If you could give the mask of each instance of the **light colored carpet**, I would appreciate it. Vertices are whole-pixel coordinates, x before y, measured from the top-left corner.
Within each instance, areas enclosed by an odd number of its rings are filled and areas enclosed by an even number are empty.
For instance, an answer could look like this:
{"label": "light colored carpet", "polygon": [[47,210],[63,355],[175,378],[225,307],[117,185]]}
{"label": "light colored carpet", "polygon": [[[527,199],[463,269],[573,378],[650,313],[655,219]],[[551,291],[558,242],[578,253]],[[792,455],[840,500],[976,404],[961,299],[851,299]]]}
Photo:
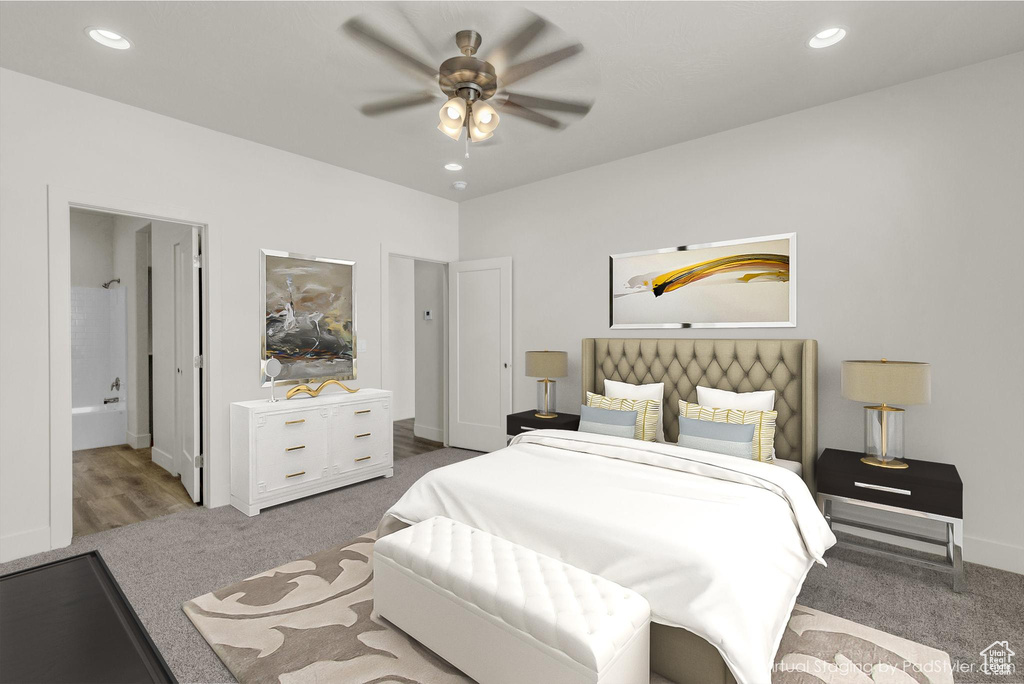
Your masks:
{"label": "light colored carpet", "polygon": [[[468,451],[445,449],[396,460],[395,477],[366,482],[268,510],[252,519],[229,507],[210,510],[200,508],[82,537],[67,547],[0,565],[0,575],[99,548],[109,567],[180,682],[229,682],[234,679],[183,613],[181,606],[192,598],[288,562],[346,542],[377,526],[385,511],[426,471],[476,455]],[[799,603],[950,653],[953,661],[975,671],[954,677],[957,682],[987,682],[993,684],[1020,684],[1024,670],[1018,663],[1016,678],[981,674],[979,652],[996,640],[1006,640],[1018,655],[1024,642],[1024,576],[967,563],[968,592],[952,594],[947,575],[846,550],[828,552],[829,568],[815,566],[806,580]]]}
{"label": "light colored carpet", "polygon": [[[318,684],[322,682],[402,682],[408,684],[472,684],[469,679],[385,620],[373,616],[372,552],[375,534],[370,533],[345,544],[285,564],[187,602],[182,608],[234,676],[243,683]],[[950,657],[941,651],[800,605],[794,610],[775,661],[772,684],[799,684],[816,679],[824,682],[953,684]],[[663,682],[662,678],[652,675],[652,682]]]}

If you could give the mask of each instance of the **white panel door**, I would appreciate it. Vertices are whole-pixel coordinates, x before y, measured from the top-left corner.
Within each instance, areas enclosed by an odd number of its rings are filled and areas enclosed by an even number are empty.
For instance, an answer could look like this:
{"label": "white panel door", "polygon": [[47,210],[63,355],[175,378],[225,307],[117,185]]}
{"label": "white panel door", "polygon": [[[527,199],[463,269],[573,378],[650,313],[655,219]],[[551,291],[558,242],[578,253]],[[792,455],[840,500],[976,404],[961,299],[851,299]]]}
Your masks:
{"label": "white panel door", "polygon": [[176,370],[175,393],[175,458],[183,486],[197,503],[201,495],[200,461],[201,446],[200,416],[200,381],[199,276],[199,247],[198,228],[193,227],[189,233],[189,238],[174,245],[175,272],[175,358]]}
{"label": "white panel door", "polygon": [[511,411],[512,402],[511,363],[512,335],[512,261],[510,257],[450,263],[449,268],[449,442],[451,446],[489,452],[506,446],[506,417]]}

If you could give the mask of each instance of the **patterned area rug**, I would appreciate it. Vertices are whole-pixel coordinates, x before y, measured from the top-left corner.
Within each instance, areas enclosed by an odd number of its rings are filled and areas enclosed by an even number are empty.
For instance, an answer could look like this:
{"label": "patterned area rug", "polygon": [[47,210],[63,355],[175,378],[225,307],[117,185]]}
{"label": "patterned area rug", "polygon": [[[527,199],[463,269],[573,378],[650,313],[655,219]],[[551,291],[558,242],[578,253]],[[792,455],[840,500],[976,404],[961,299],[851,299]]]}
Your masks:
{"label": "patterned area rug", "polygon": [[[284,565],[187,602],[182,609],[239,682],[294,684],[344,682],[367,684],[462,684],[472,681],[387,622],[373,616],[372,551],[375,535],[368,534],[351,542]],[[953,684],[949,655],[944,652],[799,605],[794,610],[777,656],[772,684],[811,684],[818,682],[852,684]],[[668,681],[653,674],[651,682]]]}

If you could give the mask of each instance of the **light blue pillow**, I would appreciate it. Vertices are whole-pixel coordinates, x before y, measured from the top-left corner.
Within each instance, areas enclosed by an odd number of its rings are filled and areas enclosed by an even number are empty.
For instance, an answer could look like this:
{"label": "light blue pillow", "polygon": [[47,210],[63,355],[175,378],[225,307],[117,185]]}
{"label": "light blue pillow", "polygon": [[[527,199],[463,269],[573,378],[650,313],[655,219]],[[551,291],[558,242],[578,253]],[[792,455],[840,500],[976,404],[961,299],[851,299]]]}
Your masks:
{"label": "light blue pillow", "polygon": [[628,411],[599,408],[581,405],[581,418],[578,431],[619,437],[634,438],[636,429],[637,411]]}
{"label": "light blue pillow", "polygon": [[699,420],[680,416],[678,445],[685,447],[749,459],[753,459],[753,437],[756,425],[752,424],[733,424]]}

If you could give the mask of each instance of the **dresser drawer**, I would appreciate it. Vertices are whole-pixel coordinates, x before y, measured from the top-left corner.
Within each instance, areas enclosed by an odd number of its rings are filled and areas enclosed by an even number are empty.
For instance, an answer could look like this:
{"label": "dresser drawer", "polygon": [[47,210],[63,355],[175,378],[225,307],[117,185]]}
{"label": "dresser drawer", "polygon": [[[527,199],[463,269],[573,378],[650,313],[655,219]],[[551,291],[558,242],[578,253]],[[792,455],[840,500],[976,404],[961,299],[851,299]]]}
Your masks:
{"label": "dresser drawer", "polygon": [[289,435],[294,435],[325,430],[330,426],[330,417],[331,407],[320,407],[311,409],[290,411],[278,413],[261,415],[257,421],[257,430],[266,436]]}
{"label": "dresser drawer", "polygon": [[891,471],[874,472],[872,466],[866,466],[864,471],[857,473],[818,473],[818,491],[822,493],[923,512],[958,518],[963,518],[962,493],[930,482],[922,482],[899,473],[894,478]]}
{"label": "dresser drawer", "polygon": [[309,454],[291,461],[272,464],[262,471],[257,484],[257,497],[296,487],[325,477],[326,461],[324,454]]}

